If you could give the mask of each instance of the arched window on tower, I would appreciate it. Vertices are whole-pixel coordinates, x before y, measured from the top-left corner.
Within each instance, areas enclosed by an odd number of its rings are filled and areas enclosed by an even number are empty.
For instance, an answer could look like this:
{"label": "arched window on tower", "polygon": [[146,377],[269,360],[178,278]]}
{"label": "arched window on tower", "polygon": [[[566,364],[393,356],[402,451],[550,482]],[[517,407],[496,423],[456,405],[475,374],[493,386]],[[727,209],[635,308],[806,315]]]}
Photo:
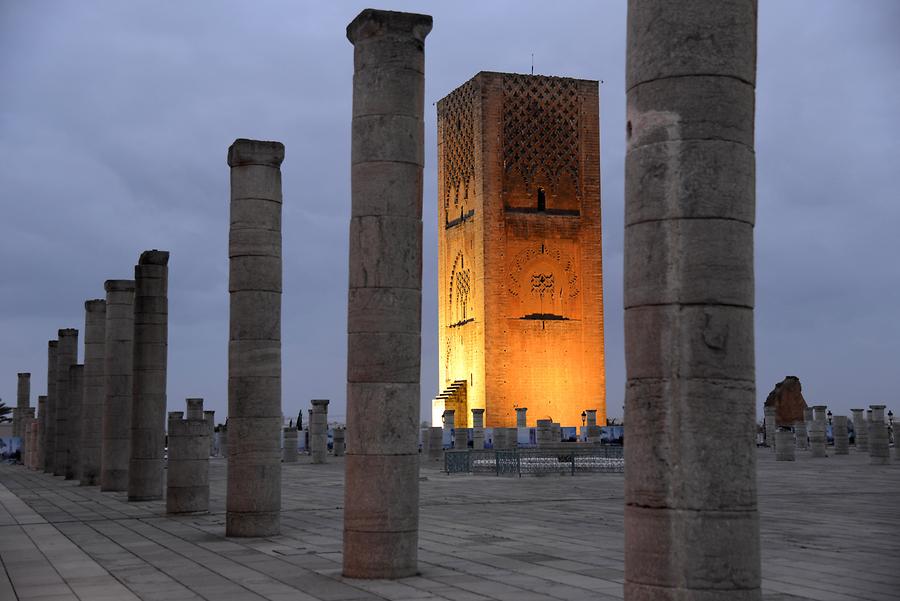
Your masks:
{"label": "arched window on tower", "polygon": [[543,187],[539,187],[537,191],[537,211],[546,211],[546,200],[545,191]]}

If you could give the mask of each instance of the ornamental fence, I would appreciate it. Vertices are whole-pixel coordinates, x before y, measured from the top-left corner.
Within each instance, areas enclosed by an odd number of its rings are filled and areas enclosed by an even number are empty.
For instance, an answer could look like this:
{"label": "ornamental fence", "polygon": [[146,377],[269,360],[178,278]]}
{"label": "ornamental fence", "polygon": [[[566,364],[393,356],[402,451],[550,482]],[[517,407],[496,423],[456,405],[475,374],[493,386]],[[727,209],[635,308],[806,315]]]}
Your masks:
{"label": "ornamental fence", "polygon": [[470,473],[478,475],[513,476],[555,474],[604,473],[624,473],[623,446],[591,445],[582,448],[568,447],[528,448],[504,450],[448,450],[444,452],[445,473],[449,474]]}

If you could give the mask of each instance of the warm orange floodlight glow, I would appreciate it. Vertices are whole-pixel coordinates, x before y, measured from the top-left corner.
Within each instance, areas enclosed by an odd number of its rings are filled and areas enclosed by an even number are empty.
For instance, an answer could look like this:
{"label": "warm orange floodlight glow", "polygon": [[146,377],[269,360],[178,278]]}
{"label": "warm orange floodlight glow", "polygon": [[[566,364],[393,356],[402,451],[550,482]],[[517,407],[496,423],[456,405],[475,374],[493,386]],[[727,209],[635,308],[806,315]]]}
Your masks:
{"label": "warm orange floodlight glow", "polygon": [[471,426],[473,408],[485,408],[485,427],[515,427],[515,407],[527,407],[528,425],[549,417],[565,426],[581,426],[581,411],[596,408],[598,424],[605,423],[599,152],[599,106],[597,81],[482,72],[438,102],[439,210],[439,336],[441,393],[434,401],[432,425],[440,425],[443,409],[454,409],[456,426]]}

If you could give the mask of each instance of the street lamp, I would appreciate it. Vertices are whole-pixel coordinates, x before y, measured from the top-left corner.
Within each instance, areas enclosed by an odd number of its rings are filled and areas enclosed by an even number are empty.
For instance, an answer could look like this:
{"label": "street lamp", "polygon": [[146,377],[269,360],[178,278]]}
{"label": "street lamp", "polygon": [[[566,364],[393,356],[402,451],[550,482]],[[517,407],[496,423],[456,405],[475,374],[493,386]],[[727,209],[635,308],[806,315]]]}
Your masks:
{"label": "street lamp", "polygon": [[826,415],[827,415],[828,424],[831,425],[832,425],[832,412],[829,410],[828,410]]}
{"label": "street lamp", "polygon": [[585,427],[586,425],[586,412],[584,411],[582,411],[581,416],[582,422],[582,426]]}

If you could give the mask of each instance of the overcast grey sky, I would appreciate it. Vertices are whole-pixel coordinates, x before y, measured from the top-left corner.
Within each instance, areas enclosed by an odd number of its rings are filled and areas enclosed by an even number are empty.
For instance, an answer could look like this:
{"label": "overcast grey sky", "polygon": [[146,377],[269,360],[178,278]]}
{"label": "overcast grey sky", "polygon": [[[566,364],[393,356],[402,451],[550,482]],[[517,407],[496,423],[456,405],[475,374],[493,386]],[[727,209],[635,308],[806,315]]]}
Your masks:
{"label": "overcast grey sky", "polygon": [[[330,415],[342,420],[345,408],[347,260],[352,47],[344,36],[345,25],[367,4],[356,2],[214,2],[98,1],[66,2],[1,0],[0,13],[0,397],[14,405],[17,371],[32,371],[32,401],[45,392],[47,343],[61,327],[84,328],[83,300],[104,297],[103,280],[130,277],[141,249],[171,250],[168,409],[182,409],[185,396],[202,396],[220,420],[226,410],[228,311],[227,274],[228,174],[225,150],[236,137],[281,140],[285,145],[284,184],[283,411],[292,417],[313,398],[331,398]],[[900,409],[900,114],[900,1],[767,1],[760,5],[757,116],[756,334],[758,405],[785,374],[800,376],[807,402],[827,404],[839,412],[880,401]],[[435,102],[480,70],[529,72],[533,52],[535,73],[600,79],[608,414],[621,417],[624,382],[622,290],[625,2],[508,1],[482,2],[390,2],[376,7],[434,14],[434,28],[426,42],[426,138],[422,406],[427,417],[437,384]]]}

